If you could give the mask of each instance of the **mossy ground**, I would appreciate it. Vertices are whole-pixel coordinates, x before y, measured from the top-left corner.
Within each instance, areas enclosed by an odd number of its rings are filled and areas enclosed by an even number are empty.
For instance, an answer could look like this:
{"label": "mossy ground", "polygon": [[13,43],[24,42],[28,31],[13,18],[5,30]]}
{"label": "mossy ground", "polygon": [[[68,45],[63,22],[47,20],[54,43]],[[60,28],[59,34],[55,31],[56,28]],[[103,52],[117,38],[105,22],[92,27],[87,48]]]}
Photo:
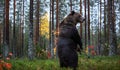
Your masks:
{"label": "mossy ground", "polygon": [[[88,56],[79,56],[79,65],[77,69],[78,70],[120,70],[120,56],[110,56],[112,57],[108,56],[96,56],[89,58],[86,57]],[[69,68],[65,69],[67,68],[60,68],[59,65],[58,59],[35,59],[31,61],[26,58],[22,59],[18,59],[10,60],[10,63],[12,63],[12,70],[73,70]]]}

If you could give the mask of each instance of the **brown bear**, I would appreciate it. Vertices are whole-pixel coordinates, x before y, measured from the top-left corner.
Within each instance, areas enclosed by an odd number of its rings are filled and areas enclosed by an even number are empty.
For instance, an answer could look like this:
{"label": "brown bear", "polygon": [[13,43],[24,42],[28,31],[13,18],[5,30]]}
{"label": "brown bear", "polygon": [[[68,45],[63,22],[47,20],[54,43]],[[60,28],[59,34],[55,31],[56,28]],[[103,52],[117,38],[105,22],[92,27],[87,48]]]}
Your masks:
{"label": "brown bear", "polygon": [[61,67],[70,67],[74,69],[75,70],[76,70],[76,68],[78,65],[78,56],[76,48],[77,50],[77,44],[79,44],[79,48],[80,50],[83,49],[82,46],[82,42],[76,27],[76,24],[80,22],[81,24],[84,20],[84,19],[81,14],[77,13],[78,12],[71,11],[71,13],[60,23],[59,28],[59,34],[57,44],[58,55],[60,66]]}

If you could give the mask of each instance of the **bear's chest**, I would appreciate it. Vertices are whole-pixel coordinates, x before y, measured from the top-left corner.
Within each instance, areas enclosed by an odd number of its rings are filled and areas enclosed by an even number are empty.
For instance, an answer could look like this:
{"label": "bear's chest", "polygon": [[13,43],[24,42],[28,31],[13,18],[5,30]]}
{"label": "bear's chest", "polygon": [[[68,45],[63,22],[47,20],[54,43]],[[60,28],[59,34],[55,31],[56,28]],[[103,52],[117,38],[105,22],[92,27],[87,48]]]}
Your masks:
{"label": "bear's chest", "polygon": [[60,28],[59,36],[62,37],[67,38],[71,38],[73,35],[74,27],[70,26],[64,26]]}

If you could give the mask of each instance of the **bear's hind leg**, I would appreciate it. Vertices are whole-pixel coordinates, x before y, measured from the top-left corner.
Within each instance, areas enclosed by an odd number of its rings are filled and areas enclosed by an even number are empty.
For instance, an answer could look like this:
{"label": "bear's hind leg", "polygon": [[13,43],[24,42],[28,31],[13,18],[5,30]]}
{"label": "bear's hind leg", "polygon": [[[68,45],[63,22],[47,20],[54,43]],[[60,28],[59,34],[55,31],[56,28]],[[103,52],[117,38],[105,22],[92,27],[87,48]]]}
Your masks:
{"label": "bear's hind leg", "polygon": [[68,60],[65,58],[60,58],[60,67],[68,67]]}

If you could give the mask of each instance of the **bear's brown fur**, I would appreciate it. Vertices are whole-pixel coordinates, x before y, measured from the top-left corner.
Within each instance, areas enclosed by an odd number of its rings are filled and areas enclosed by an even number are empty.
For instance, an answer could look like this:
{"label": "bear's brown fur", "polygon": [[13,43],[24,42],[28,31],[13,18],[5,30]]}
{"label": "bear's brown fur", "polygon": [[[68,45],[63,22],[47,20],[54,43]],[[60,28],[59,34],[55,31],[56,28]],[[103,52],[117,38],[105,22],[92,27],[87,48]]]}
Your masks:
{"label": "bear's brown fur", "polygon": [[77,47],[77,45],[78,43],[80,47],[78,48],[83,49],[82,46],[81,38],[80,37],[76,28],[76,25],[79,21],[81,24],[84,20],[85,19],[81,16],[82,15],[76,12],[73,11],[60,23],[59,28],[60,26],[59,31],[59,33],[57,45],[58,55],[61,68],[62,67],[71,67],[75,70],[76,70],[76,68],[78,64],[78,56],[76,51]]}

